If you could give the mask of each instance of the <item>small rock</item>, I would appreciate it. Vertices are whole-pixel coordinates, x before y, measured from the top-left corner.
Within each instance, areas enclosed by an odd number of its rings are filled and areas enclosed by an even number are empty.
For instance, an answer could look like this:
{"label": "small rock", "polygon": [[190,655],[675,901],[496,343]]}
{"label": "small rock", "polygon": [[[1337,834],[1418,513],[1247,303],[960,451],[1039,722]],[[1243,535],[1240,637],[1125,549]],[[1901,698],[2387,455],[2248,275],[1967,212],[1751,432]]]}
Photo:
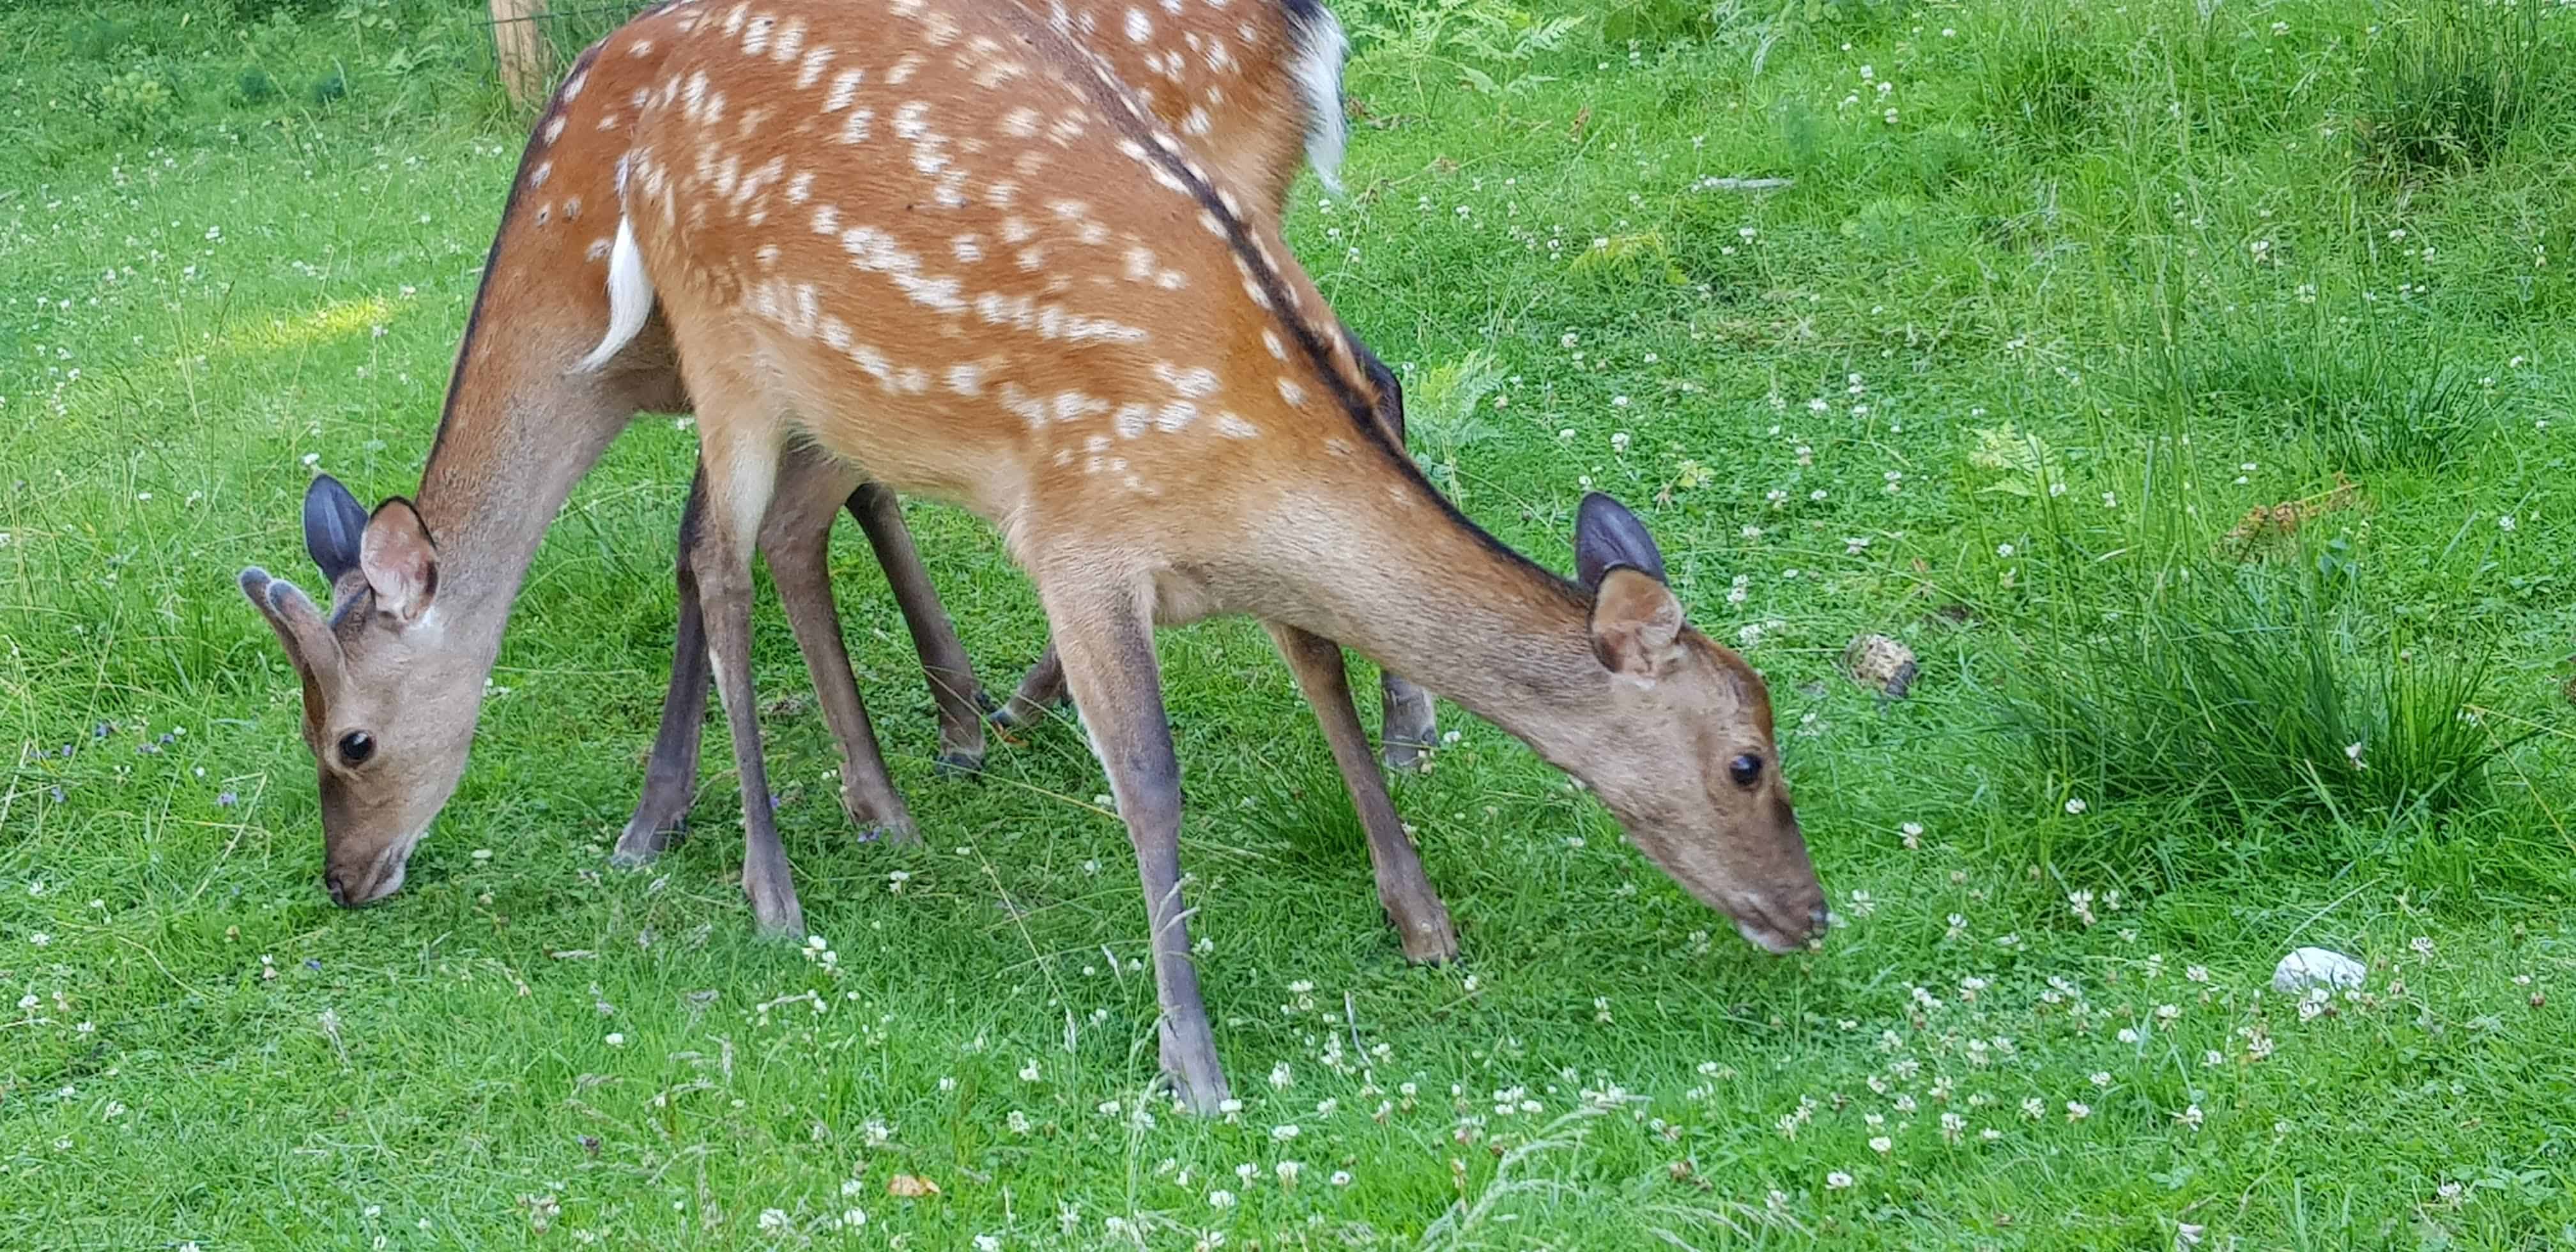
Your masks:
{"label": "small rock", "polygon": [[2349,988],[2362,986],[2366,972],[2364,965],[2353,958],[2333,951],[2314,947],[2302,947],[2291,952],[2279,962],[2272,978],[2272,988],[2284,994],[2296,995],[2314,987]]}
{"label": "small rock", "polygon": [[1918,673],[1918,665],[1914,654],[1902,643],[1884,635],[1866,634],[1855,638],[1847,648],[1843,658],[1844,664],[1854,682],[1877,690],[1890,699],[1903,699]]}

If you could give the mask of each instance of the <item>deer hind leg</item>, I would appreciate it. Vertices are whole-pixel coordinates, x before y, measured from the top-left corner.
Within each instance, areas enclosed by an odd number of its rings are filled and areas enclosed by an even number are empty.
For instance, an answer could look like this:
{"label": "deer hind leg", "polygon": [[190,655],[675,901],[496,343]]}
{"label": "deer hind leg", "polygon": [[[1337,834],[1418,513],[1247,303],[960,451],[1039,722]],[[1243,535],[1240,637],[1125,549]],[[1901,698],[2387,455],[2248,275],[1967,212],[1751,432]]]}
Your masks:
{"label": "deer hind leg", "polygon": [[612,863],[631,867],[643,864],[663,853],[682,831],[694,796],[701,745],[701,730],[711,678],[700,593],[690,554],[704,505],[704,474],[702,466],[693,476],[681,519],[675,574],[678,591],[678,617],[671,674],[641,796],[614,849]]}
{"label": "deer hind leg", "polygon": [[1161,1063],[1182,1101],[1200,1114],[1215,1114],[1229,1095],[1192,959],[1179,868],[1179,831],[1182,803],[1178,761],[1160,688],[1154,644],[1151,591],[1140,581],[1104,580],[1093,563],[1068,562],[1057,568],[1038,567],[1039,593],[1050,621],[1065,675],[1129,833],[1145,897],[1158,998]]}
{"label": "deer hind leg", "polygon": [[786,453],[760,532],[760,547],[812,680],[826,722],[841,752],[840,795],[843,808],[865,840],[884,836],[895,842],[915,842],[914,823],[889,773],[853,673],[830,580],[828,542],[832,524],[858,475],[821,454],[802,450]]}
{"label": "deer hind leg", "polygon": [[1405,956],[1414,963],[1445,963],[1458,957],[1458,947],[1448,912],[1429,882],[1417,850],[1404,831],[1353,703],[1343,652],[1334,641],[1279,623],[1264,623],[1281,655],[1287,660],[1322,729],[1368,839],[1370,856],[1382,906],[1398,934]]}
{"label": "deer hind leg", "polygon": [[869,481],[861,484],[846,497],[846,507],[865,532],[906,621],[937,710],[941,748],[935,767],[944,774],[970,774],[981,770],[986,748],[982,716],[990,704],[974,672],[971,661],[922,564],[894,492]]}
{"label": "deer hind leg", "polygon": [[[1436,710],[1430,693],[1395,673],[1381,669],[1381,736],[1385,765],[1396,770],[1418,769],[1437,735]],[[1373,414],[1400,455],[1408,455],[1404,412],[1400,381],[1390,368],[1344,327],[1344,334],[1364,372],[1370,376],[1380,395]]]}
{"label": "deer hind leg", "polygon": [[[751,660],[752,554],[776,482],[780,456],[774,428],[760,413],[745,413],[735,422],[705,420],[701,457],[706,469],[707,495],[690,559],[699,581],[715,684],[726,716],[737,768],[745,833],[743,883],[760,930],[770,935],[804,935],[801,910],[777,827],[766,776]],[[701,417],[712,417],[713,397],[757,395],[746,380],[724,379],[718,386],[703,386],[692,376],[691,393],[702,398]],[[722,359],[719,354],[702,354],[699,359]]]}
{"label": "deer hind leg", "polygon": [[1050,711],[1065,701],[1067,692],[1062,659],[1052,638],[1040,658],[1023,677],[1010,699],[992,715],[995,723],[1007,728],[1018,728],[1032,725],[1044,719]]}

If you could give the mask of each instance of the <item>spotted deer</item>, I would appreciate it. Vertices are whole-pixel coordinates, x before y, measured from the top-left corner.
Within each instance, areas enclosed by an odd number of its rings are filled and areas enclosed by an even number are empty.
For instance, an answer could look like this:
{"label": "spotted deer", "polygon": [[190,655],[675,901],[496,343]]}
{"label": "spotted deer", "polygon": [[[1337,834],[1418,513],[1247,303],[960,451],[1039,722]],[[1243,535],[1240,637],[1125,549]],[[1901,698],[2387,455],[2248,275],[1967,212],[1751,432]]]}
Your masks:
{"label": "spotted deer", "polygon": [[[574,483],[637,410],[686,411],[691,404],[660,317],[647,318],[609,371],[567,369],[609,314],[603,214],[638,101],[615,77],[643,61],[601,64],[597,47],[583,54],[547,106],[515,177],[418,495],[388,500],[371,515],[333,479],[317,476],[304,502],[305,543],[333,591],[328,617],[295,586],[252,567],[241,586],[280,636],[305,688],[303,735],[317,759],[325,840],[325,886],[335,901],[354,908],[399,890],[410,854],[462,775],[487,672],[532,549]],[[861,521],[907,619],[941,713],[942,763],[970,766],[980,757],[979,685],[912,546],[892,493],[827,459],[789,455],[760,543],[842,753],[843,802],[855,823],[903,837],[911,821],[885,769],[844,652],[823,557],[832,512],[844,505]],[[1340,32],[1314,0],[1247,1],[1222,18],[1187,10],[1171,27],[1187,41],[1194,21],[1209,53],[1194,64],[1072,18],[1126,72],[1153,82],[1149,103],[1224,154],[1220,162],[1276,207],[1299,169],[1299,146],[1329,180],[1344,142],[1337,112]],[[1382,901],[1411,959],[1454,957],[1455,937],[1368,755],[1337,661],[1318,708],[1367,829]],[[665,846],[692,798],[709,665],[684,516],[678,646],[643,796],[619,844],[620,861],[640,862]],[[1389,763],[1430,737],[1430,697],[1388,672],[1384,675]],[[1052,647],[1003,712],[1032,716],[1062,689]],[[1380,420],[1401,444],[1401,397],[1393,375],[1362,349]],[[485,315],[511,315],[509,338],[485,334]]]}
{"label": "spotted deer", "polygon": [[[1341,31],[1319,0],[1250,0],[1236,5],[1171,5],[1162,12],[1163,40],[1136,42],[1113,24],[1104,36],[1099,14],[1066,15],[1068,33],[1103,58],[1164,125],[1187,134],[1220,179],[1245,188],[1252,211],[1278,218],[1302,165],[1311,164],[1328,189],[1338,190],[1338,165],[1347,140],[1340,105]],[[635,863],[656,854],[682,825],[694,792],[701,720],[710,680],[702,617],[684,543],[679,575],[681,608],[671,678],[642,796],[619,844],[620,859]],[[942,768],[971,771],[980,761],[980,743],[955,730],[981,695],[910,546],[891,495],[863,484],[846,501],[874,544],[932,678],[942,717]],[[1435,897],[1405,905],[1403,896],[1429,897],[1429,884],[1396,847],[1403,839],[1390,802],[1360,799],[1390,915],[1413,919],[1400,934],[1408,957],[1432,961],[1455,956],[1455,938]],[[825,461],[798,459],[783,473],[761,550],[778,543],[798,552],[824,542],[843,486],[857,472]],[[1392,671],[1381,672],[1382,741],[1386,764],[1399,770],[1417,764],[1437,730],[1431,696]],[[997,724],[1021,727],[1037,720],[1063,697],[1062,665],[1050,645],[1010,698],[991,713]],[[1396,445],[1404,445],[1401,387],[1394,373],[1354,338],[1352,343],[1372,381],[1374,407]],[[819,562],[771,560],[773,579],[822,574]],[[691,488],[682,534],[694,531],[703,475]],[[799,589],[791,605],[827,603],[825,588]],[[857,695],[822,692],[826,708],[847,707]],[[844,761],[870,759],[871,747],[844,747]],[[1162,50],[1176,42],[1199,57],[1166,57]],[[831,719],[836,730],[863,720],[844,713]],[[1327,715],[1328,732],[1343,734],[1342,718]],[[1363,791],[1384,790],[1363,777],[1352,782]]]}
{"label": "spotted deer", "polygon": [[[748,834],[744,885],[764,926],[791,925],[800,915],[761,781],[749,662],[750,557],[786,460],[817,455],[852,465],[892,490],[956,503],[991,521],[1038,590],[1063,668],[1138,860],[1160,1006],[1161,1061],[1189,1108],[1215,1110],[1228,1092],[1192,961],[1179,860],[1181,783],[1155,656],[1154,629],[1225,614],[1261,620],[1312,698],[1333,685],[1348,646],[1494,722],[1591,787],[1645,853],[1763,949],[1790,952],[1822,933],[1824,902],[1781,775],[1765,684],[1742,660],[1689,625],[1644,525],[1608,496],[1587,495],[1577,513],[1575,580],[1548,572],[1476,527],[1430,485],[1377,419],[1360,355],[1278,232],[1076,38],[1079,14],[959,0],[683,0],[633,21],[602,42],[592,72],[635,105],[617,175],[605,332],[577,367],[613,379],[657,310],[699,415],[705,499],[691,547],[718,691],[732,728]],[[1176,0],[1099,11],[1115,33],[1188,61],[1230,51],[1174,41],[1161,24]]]}

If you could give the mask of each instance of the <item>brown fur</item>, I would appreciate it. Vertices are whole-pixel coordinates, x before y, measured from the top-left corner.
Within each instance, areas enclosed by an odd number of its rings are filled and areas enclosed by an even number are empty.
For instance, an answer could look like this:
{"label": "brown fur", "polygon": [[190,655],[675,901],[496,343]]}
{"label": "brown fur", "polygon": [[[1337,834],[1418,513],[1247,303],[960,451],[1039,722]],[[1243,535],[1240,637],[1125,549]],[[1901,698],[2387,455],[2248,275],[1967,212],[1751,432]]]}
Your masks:
{"label": "brown fur", "polygon": [[[1530,566],[1460,518],[1374,425],[1359,357],[1269,221],[1256,218],[1097,63],[1043,22],[1004,7],[951,11],[911,0],[847,9],[816,1],[673,13],[672,28],[613,36],[673,42],[655,103],[638,127],[625,209],[701,410],[710,505],[699,561],[721,683],[747,673],[748,538],[769,503],[783,448],[809,442],[896,489],[951,499],[993,520],[1036,584],[1140,860],[1166,1021],[1164,1060],[1194,1104],[1210,1108],[1225,1090],[1187,950],[1177,859],[1178,780],[1150,642],[1152,626],[1247,611],[1281,630],[1352,644],[1483,712],[1593,784],[1647,851],[1767,945],[1793,947],[1822,924],[1822,901],[1777,775],[1775,748],[1747,670],[1681,622],[1678,602],[1650,575],[1614,569],[1600,599]],[[879,46],[934,49],[909,69],[832,106],[751,48],[761,19]],[[793,894],[751,867],[745,880],[767,917]],[[738,712],[736,748],[754,797],[757,727]],[[1764,766],[1744,787],[1729,782],[1727,763],[1743,756]],[[838,135],[877,159],[840,160]],[[1143,271],[1159,290],[1121,294]]]}

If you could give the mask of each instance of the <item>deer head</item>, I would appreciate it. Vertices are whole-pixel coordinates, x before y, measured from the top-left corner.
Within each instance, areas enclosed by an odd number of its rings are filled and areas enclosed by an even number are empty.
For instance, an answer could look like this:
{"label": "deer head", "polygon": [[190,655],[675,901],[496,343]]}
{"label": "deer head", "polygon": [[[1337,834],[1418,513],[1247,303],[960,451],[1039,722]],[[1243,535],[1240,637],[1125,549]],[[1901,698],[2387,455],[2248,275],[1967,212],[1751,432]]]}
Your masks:
{"label": "deer head", "polygon": [[1592,723],[1563,765],[1593,788],[1642,852],[1701,901],[1729,915],[1744,938],[1773,953],[1794,950],[1822,933],[1827,917],[1824,899],[1782,776],[1766,685],[1742,658],[1687,624],[1682,605],[1666,584],[1660,551],[1640,521],[1614,499],[1594,492],[1580,505],[1576,537],[1577,582],[1593,596],[1588,628],[1593,653],[1609,677],[1606,716]]}
{"label": "deer head", "polygon": [[409,501],[395,496],[369,515],[337,480],[322,474],[309,487],[303,510],[304,543],[333,594],[328,617],[295,585],[254,566],[241,572],[239,586],[276,632],[302,684],[304,741],[316,759],[324,833],[324,885],[335,903],[352,908],[391,895],[403,882],[407,858],[462,775],[477,718],[484,670],[473,648],[447,647],[438,609],[439,561],[432,538]]}

